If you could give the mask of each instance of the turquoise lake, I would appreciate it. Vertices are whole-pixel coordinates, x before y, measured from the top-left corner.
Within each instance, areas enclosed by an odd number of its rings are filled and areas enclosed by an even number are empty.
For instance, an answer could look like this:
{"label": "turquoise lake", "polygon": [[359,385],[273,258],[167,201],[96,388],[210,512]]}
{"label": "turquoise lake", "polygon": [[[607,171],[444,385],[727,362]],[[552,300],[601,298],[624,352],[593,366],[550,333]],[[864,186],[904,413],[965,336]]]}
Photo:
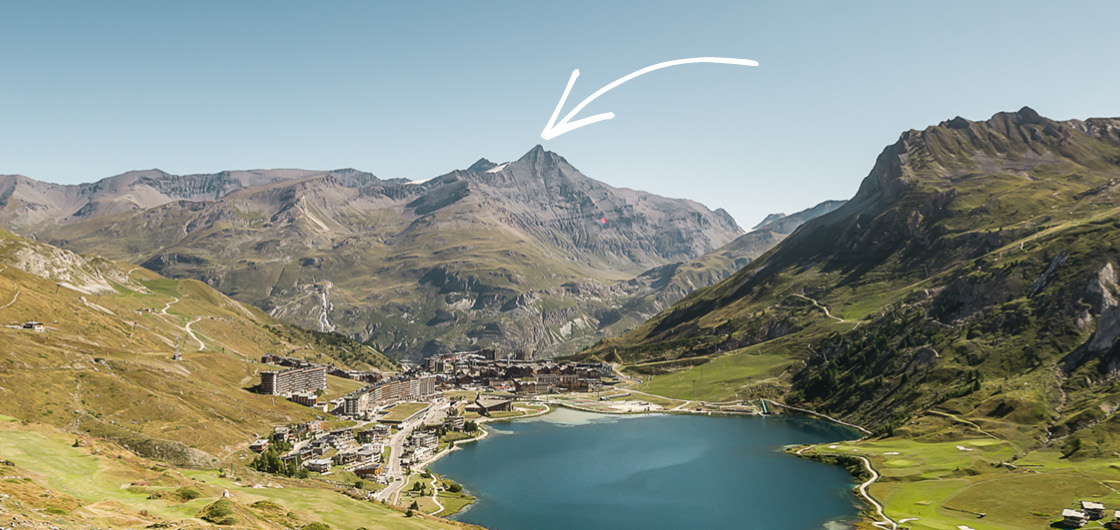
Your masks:
{"label": "turquoise lake", "polygon": [[855,438],[851,430],[828,422],[795,416],[745,417],[713,417],[686,415],[604,415],[561,409],[534,419],[488,424],[492,435],[478,443],[468,444],[432,465],[430,470],[459,482],[479,501],[454,519],[497,530],[656,529],[714,528],[727,529],[811,530],[838,527],[854,519],[860,506],[851,491],[854,481],[841,467],[822,464],[781,453],[781,445],[826,442]]}

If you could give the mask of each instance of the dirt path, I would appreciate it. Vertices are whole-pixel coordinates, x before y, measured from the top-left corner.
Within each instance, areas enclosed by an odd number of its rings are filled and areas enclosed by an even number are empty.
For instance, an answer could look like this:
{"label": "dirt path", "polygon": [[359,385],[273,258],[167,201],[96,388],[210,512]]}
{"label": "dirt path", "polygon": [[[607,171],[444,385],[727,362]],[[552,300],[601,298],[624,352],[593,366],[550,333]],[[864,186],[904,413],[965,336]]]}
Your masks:
{"label": "dirt path", "polygon": [[948,413],[935,410],[930,410],[929,413],[939,415],[950,419],[956,422],[972,427],[982,434],[991,438],[1002,441],[1003,439],[993,434],[986,431],[977,424],[971,421],[960,418],[955,415]]}
{"label": "dirt path", "polygon": [[428,515],[435,515],[443,511],[444,511],[445,507],[439,502],[437,497],[440,490],[439,490],[437,486],[438,476],[432,474],[432,482],[433,492],[431,497],[433,502],[439,508]]}
{"label": "dirt path", "polygon": [[185,329],[187,333],[198,345],[198,351],[202,351],[205,347],[204,343],[197,337],[191,328],[192,325],[202,320],[202,317],[197,317],[191,321],[186,324]]}
{"label": "dirt path", "polygon": [[18,299],[21,293],[20,287],[12,281],[12,284],[15,289],[15,293],[11,301],[2,306],[0,306],[0,310],[5,309],[13,305]]}
{"label": "dirt path", "polygon": [[165,306],[161,311],[161,314],[165,315],[169,315],[168,310],[170,307],[172,305],[179,302],[179,298],[174,298],[172,301],[168,302]]}
{"label": "dirt path", "polygon": [[669,410],[674,411],[679,411],[683,409],[688,407],[690,403],[693,403],[691,401],[687,401]]}
{"label": "dirt path", "polygon": [[832,315],[829,310],[828,307],[821,304],[816,300],[801,294],[794,294],[793,296],[803,299],[812,303],[816,307],[822,310],[826,317],[830,318],[842,323],[851,323],[848,320]]}

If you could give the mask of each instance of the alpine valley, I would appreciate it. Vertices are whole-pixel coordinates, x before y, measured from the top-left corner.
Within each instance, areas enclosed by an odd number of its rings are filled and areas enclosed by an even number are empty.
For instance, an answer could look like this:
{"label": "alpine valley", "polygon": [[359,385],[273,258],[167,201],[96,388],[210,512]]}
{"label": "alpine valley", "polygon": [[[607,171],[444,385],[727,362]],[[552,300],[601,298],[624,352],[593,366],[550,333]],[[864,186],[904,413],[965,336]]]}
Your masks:
{"label": "alpine valley", "polygon": [[[7,516],[41,526],[307,528],[448,528],[468,526],[442,517],[474,501],[459,483],[434,475],[427,464],[484,432],[474,423],[546,414],[556,405],[596,412],[817,415],[862,431],[862,439],[789,446],[774,458],[807,458],[847,467],[865,504],[857,529],[1045,529],[1080,501],[1120,506],[1120,118],[1054,121],[1026,108],[977,122],[958,117],[902,136],[880,154],[854,197],[773,216],[746,232],[724,211],[596,182],[539,145],[512,163],[486,161],[423,181],[384,180],[358,170],[255,170],[179,176],[153,170],[131,172],[89,184],[63,186],[14,175],[0,181],[0,347],[0,507]],[[675,459],[690,433],[671,432],[660,444],[632,425],[617,451],[654,446],[673,466],[630,459],[642,472],[689,467]],[[263,393],[266,371],[326,371],[331,374],[311,392]],[[373,389],[429,385],[416,399],[371,397]],[[547,361],[515,363],[483,357],[483,347]],[[723,418],[726,432],[749,433],[740,420],[768,426],[772,418]],[[560,432],[561,427],[536,425],[488,432]],[[832,440],[840,428],[830,425],[805,440]],[[526,376],[486,375],[528,367],[542,370]],[[662,418],[665,425],[717,420]],[[604,453],[601,469],[623,461]],[[603,492],[628,480],[611,476]],[[577,454],[553,459],[569,468]],[[672,489],[653,478],[642,487]]]}

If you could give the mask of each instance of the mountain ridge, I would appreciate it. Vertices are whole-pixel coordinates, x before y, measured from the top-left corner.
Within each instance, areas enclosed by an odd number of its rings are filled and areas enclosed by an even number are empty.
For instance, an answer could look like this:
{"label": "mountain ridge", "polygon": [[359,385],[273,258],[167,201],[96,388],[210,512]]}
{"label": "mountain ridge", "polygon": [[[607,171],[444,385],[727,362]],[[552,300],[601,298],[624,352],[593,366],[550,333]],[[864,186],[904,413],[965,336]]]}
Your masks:
{"label": "mountain ridge", "polygon": [[[134,261],[172,277],[194,278],[292,323],[324,330],[336,329],[401,356],[417,357],[435,352],[496,344],[506,348],[565,354],[605,332],[598,323],[614,319],[610,303],[589,292],[625,297],[634,289],[610,285],[633,279],[651,268],[688,261],[727,244],[744,232],[725,211],[711,211],[698,203],[607,185],[584,176],[562,157],[537,146],[516,160],[500,165],[484,160],[416,184],[402,179],[383,180],[352,168],[322,172],[302,170],[227,172],[206,176],[166,176],[163,184],[148,182],[157,175],[128,174],[39,196],[41,205],[29,205],[27,185],[0,198],[0,223],[67,248]],[[572,342],[572,327],[560,314],[581,322],[586,337]],[[598,283],[589,291],[562,287],[587,280]],[[66,198],[53,206],[46,198]],[[533,300],[534,308],[526,311],[525,300]]]}
{"label": "mountain ridge", "polygon": [[1109,406],[1117,387],[1115,279],[1120,233],[1120,119],[1099,118],[1056,122],[1027,109],[975,122],[958,119],[901,134],[898,141],[885,148],[851,201],[806,223],[770,251],[720,283],[696,291],[631,332],[590,347],[581,356],[625,361],[658,384],[696,375],[691,366],[758,355],[779,358],[771,378],[726,380],[704,394],[715,401],[735,396],[766,396],[860,423],[881,433],[917,437],[936,410],[965,418],[1026,448],[1050,448],[1085,459],[1120,450],[1120,436]]}

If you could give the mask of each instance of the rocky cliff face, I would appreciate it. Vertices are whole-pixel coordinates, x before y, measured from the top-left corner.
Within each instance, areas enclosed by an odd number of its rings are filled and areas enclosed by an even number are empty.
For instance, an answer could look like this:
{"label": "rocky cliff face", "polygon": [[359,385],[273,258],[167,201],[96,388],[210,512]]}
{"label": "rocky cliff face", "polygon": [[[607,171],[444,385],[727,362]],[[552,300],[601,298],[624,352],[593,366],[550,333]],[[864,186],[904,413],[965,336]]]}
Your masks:
{"label": "rocky cliff face", "polygon": [[[276,317],[308,327],[337,331],[371,342],[399,356],[419,356],[441,351],[491,345],[551,354],[571,352],[585,344],[634,325],[692,289],[723,278],[763,248],[756,245],[676,284],[644,279],[647,270],[688,262],[730,243],[743,232],[725,212],[713,212],[698,203],[612,187],[584,176],[563,158],[538,146],[517,160],[499,165],[485,160],[421,183],[382,179],[356,170],[227,172],[211,175],[175,176],[155,171],[130,173],[88,185],[65,187],[9,176],[0,206],[8,225],[77,251],[129,259],[168,276],[199,279],[230,295],[263,308]],[[621,316],[617,306],[664,289],[632,316]]]}

